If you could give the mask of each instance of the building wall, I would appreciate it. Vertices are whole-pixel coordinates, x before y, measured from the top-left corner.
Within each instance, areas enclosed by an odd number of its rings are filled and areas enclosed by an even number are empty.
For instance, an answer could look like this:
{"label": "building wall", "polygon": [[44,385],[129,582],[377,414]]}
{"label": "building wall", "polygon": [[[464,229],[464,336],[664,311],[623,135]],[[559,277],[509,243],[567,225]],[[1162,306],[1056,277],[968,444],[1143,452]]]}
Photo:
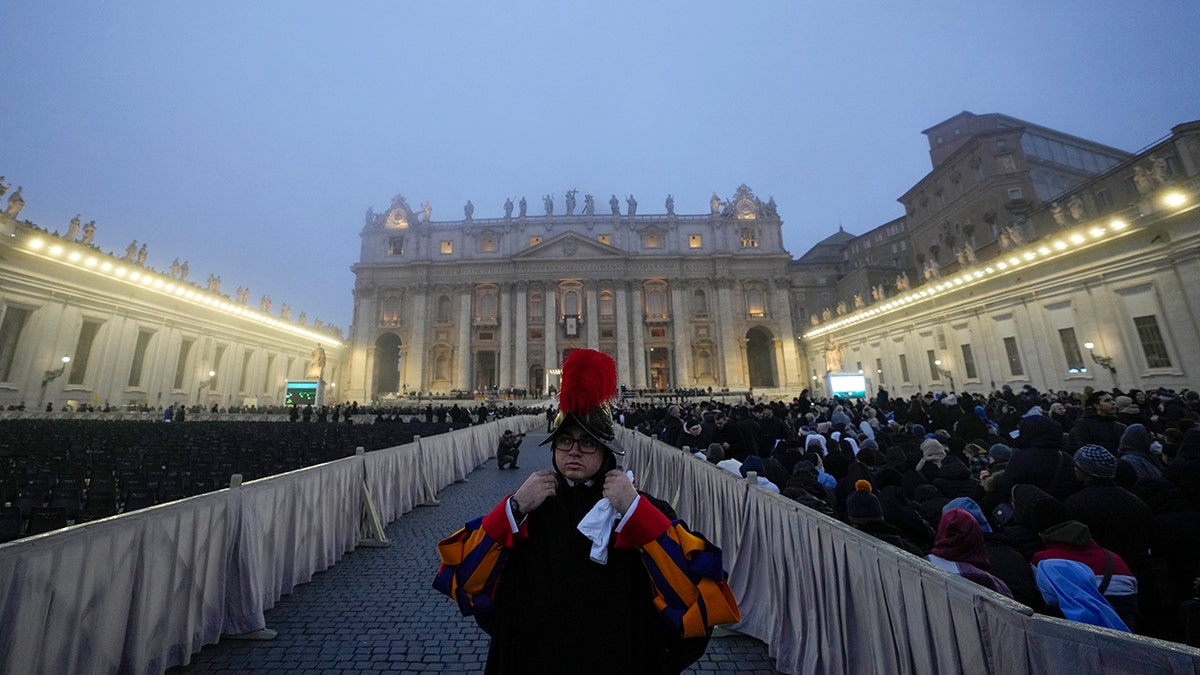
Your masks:
{"label": "building wall", "polygon": [[[195,404],[212,405],[281,404],[286,379],[306,379],[311,353],[319,342],[326,352],[325,381],[336,385],[346,348],[336,335],[248,308],[220,294],[145,267],[101,253],[100,249],[70,241],[0,215],[0,319],[0,408],[24,403],[27,408],[88,404],[100,406]],[[64,366],[62,356],[72,359]]]}

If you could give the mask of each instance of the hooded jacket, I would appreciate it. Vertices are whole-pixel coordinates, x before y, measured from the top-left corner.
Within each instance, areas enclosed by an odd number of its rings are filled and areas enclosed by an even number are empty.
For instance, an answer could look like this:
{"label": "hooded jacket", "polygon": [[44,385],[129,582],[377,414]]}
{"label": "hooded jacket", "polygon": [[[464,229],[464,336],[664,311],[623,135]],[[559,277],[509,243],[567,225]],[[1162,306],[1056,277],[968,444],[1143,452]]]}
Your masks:
{"label": "hooded jacket", "polygon": [[1009,494],[1014,486],[1020,484],[1034,485],[1056,497],[1062,499],[1078,490],[1079,486],[1074,475],[1073,458],[1061,450],[1063,431],[1060,425],[1047,417],[1035,414],[1022,418],[1019,427],[1019,435],[1015,442],[1014,454],[999,480],[999,491],[1004,494]]}

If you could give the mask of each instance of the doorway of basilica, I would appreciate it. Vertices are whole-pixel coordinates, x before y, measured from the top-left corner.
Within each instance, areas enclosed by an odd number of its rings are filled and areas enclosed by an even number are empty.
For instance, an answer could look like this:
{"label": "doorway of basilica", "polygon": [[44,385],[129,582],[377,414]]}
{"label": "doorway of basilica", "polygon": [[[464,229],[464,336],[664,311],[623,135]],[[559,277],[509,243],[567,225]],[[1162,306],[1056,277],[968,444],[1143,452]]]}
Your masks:
{"label": "doorway of basilica", "polygon": [[766,329],[760,327],[750,328],[746,335],[747,341],[747,362],[749,373],[749,383],[751,387],[773,388],[777,386],[774,346],[772,337]]}

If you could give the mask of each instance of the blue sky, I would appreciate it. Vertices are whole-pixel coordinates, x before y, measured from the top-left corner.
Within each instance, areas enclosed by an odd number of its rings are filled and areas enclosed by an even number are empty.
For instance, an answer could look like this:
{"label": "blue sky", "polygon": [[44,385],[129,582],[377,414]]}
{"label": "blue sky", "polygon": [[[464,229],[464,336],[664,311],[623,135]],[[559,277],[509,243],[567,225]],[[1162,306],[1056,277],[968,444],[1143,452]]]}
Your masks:
{"label": "blue sky", "polygon": [[382,211],[399,192],[413,205],[431,201],[434,221],[462,217],[462,205],[472,199],[476,218],[501,216],[504,198],[526,196],[537,214],[541,195],[576,189],[597,195],[604,211],[609,194],[637,196],[640,213],[662,212],[669,192],[679,213],[704,213],[713,190],[728,198],[742,182],[778,203],[787,248],[796,256],[841,225],[856,234],[903,214],[896,199],[930,169],[923,130],[963,110],[1003,113],[1133,152],[1166,135],[1175,124],[1200,118],[1199,2],[1190,1],[953,3],[811,2],[406,3],[397,1],[153,3],[15,0],[6,4],[0,44],[0,175],[25,189],[23,218],[62,232],[75,212],[97,222],[96,244],[121,252],[132,238],[149,244],[148,264],[164,270],[176,256],[190,261],[192,281],[219,274],[226,293],[241,285],[307,314],[348,328],[351,319],[353,275],[365,210]]}

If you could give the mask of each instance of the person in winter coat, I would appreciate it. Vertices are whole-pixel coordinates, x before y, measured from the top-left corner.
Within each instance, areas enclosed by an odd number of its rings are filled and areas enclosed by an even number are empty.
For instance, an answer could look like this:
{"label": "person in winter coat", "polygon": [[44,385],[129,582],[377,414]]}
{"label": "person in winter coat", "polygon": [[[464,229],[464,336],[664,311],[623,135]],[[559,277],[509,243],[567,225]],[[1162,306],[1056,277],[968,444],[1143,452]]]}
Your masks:
{"label": "person in winter coat", "polygon": [[1091,444],[1102,446],[1115,456],[1119,452],[1120,440],[1125,428],[1116,418],[1116,405],[1114,396],[1106,391],[1095,391],[1086,398],[1086,408],[1082,417],[1077,420],[1070,433],[1070,447],[1075,450],[1084,445]]}
{"label": "person in winter coat", "polygon": [[1092,537],[1088,527],[1076,520],[1068,520],[1055,524],[1043,524],[1041,535],[1047,547],[1035,555],[1033,561],[1035,567],[1044,561],[1058,559],[1076,561],[1087,565],[1094,575],[1094,582],[1101,595],[1109,602],[1125,624],[1131,628],[1136,627],[1138,612],[1138,584],[1128,565],[1119,555],[1098,545]]}
{"label": "person in winter coat", "polygon": [[934,545],[927,559],[937,567],[967,579],[1011,598],[1013,593],[1002,580],[990,573],[991,563],[987,553],[982,530],[979,524],[971,514],[961,508],[952,508],[944,512],[940,521]]}
{"label": "person in winter coat", "polygon": [[1194,510],[1200,510],[1200,426],[1195,426],[1185,431],[1175,458],[1164,468],[1163,477],[1170,481],[1180,489],[1184,497]]}
{"label": "person in winter coat", "polygon": [[965,510],[975,518],[983,532],[985,545],[991,565],[991,573],[1003,581],[1012,592],[1014,599],[1037,611],[1042,611],[1044,603],[1037,587],[1033,571],[1029,563],[1005,536],[994,530],[977,503],[967,498],[957,498],[947,503],[943,511],[959,508]]}
{"label": "person in winter coat", "polygon": [[1074,460],[1076,476],[1085,487],[1067,499],[1065,503],[1076,519],[1088,526],[1098,544],[1110,549],[1135,568],[1139,566],[1148,553],[1154,530],[1154,517],[1148,506],[1134,494],[1114,484],[1117,465],[1117,459],[1103,447],[1096,445],[1085,445],[1076,452]]}
{"label": "person in winter coat", "polygon": [[1161,455],[1156,455],[1150,451],[1153,440],[1149,431],[1144,425],[1135,423],[1126,428],[1121,438],[1118,457],[1119,461],[1131,465],[1139,479],[1146,478],[1160,478],[1162,474]]}
{"label": "person in winter coat", "polygon": [[999,480],[999,490],[1005,494],[1010,494],[1013,486],[1020,484],[1035,485],[1061,500],[1078,489],[1078,484],[1074,476],[1071,456],[1061,451],[1063,432],[1062,428],[1052,420],[1039,414],[1031,414],[1022,418],[1012,457]]}
{"label": "person in winter coat", "polygon": [[984,493],[982,485],[971,477],[969,468],[956,458],[948,457],[943,462],[938,475],[933,481],[933,485],[944,495],[948,498],[966,497],[976,501],[982,500]]}
{"label": "person in winter coat", "polygon": [[871,483],[866,480],[858,480],[855,484],[855,492],[846,499],[846,520],[855,528],[869,535],[914,555],[921,556],[919,548],[905,538],[899,530],[884,520],[879,500],[873,493]]}

